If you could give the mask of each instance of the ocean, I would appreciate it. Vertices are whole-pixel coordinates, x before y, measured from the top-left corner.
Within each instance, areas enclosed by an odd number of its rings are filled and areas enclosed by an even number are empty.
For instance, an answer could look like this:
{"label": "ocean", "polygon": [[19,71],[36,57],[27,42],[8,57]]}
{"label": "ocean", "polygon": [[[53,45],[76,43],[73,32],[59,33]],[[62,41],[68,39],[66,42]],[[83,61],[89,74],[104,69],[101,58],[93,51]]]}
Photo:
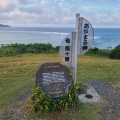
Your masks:
{"label": "ocean", "polygon": [[[7,44],[21,43],[21,44],[38,43],[50,43],[54,46],[60,46],[63,39],[70,33],[76,30],[74,29],[76,28],[58,28],[36,27],[0,27],[0,45]],[[118,45],[120,44],[120,28],[94,28],[94,41],[92,47],[92,48],[96,47],[100,49],[114,48]]]}

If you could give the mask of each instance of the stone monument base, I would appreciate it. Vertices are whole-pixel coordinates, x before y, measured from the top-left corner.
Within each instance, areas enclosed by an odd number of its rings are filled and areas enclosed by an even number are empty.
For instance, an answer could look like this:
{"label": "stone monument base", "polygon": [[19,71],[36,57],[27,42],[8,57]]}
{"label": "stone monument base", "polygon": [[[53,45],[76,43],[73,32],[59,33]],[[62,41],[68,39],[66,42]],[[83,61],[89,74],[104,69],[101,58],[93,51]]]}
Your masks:
{"label": "stone monument base", "polygon": [[[99,95],[97,93],[93,87],[90,88],[89,87],[86,91],[88,92],[85,94],[80,94],[78,97],[81,102],[86,103],[103,103],[103,101]],[[85,97],[87,93],[88,94],[89,94],[93,96],[94,97],[90,98]]]}

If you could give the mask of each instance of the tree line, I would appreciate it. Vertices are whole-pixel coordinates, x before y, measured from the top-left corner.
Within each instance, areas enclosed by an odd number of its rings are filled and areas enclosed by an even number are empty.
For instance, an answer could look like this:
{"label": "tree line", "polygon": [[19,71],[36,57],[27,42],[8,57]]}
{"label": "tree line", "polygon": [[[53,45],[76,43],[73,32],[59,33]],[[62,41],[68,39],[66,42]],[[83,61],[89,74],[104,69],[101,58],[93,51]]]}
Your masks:
{"label": "tree line", "polygon": [[[21,44],[15,43],[17,44],[1,45],[0,50],[0,56],[4,56],[4,55],[8,56],[21,54],[28,53],[52,53],[59,52],[59,46],[53,47],[52,44],[48,43],[46,44],[42,43],[26,44]],[[99,49],[95,47],[95,48],[88,49],[90,50],[85,54],[92,54],[96,55],[107,56],[112,59],[120,59],[120,45],[117,46],[113,49]]]}
{"label": "tree line", "polygon": [[42,43],[26,44],[21,44],[15,43],[17,44],[2,45],[0,48],[0,55],[14,55],[26,53],[51,53],[58,52],[59,48],[58,46],[56,47],[54,47],[49,43],[46,44]]}
{"label": "tree line", "polygon": [[111,49],[99,49],[95,47],[96,48],[94,48],[88,49],[90,50],[86,53],[89,54],[93,54],[98,55],[107,56],[112,59],[120,59],[120,45],[117,46],[113,49],[109,48]]}

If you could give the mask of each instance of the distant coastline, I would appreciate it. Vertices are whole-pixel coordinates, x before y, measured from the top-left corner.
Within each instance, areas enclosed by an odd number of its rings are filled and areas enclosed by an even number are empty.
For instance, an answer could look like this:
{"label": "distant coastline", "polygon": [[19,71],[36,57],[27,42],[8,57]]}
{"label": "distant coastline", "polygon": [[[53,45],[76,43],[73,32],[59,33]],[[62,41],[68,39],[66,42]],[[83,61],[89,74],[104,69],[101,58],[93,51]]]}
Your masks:
{"label": "distant coastline", "polygon": [[[21,44],[38,43],[51,43],[54,47],[59,46],[60,46],[63,39],[69,34],[73,31],[75,31],[74,28],[55,28],[35,27],[16,27],[10,26],[12,27],[0,27],[0,44],[14,44],[16,43]],[[110,47],[113,49],[114,48],[118,45],[120,44],[120,29],[116,28],[118,29],[113,28],[115,29],[110,28],[108,29],[100,28],[95,28],[94,31],[94,39],[92,47],[94,48],[95,47],[101,49],[106,49]],[[5,24],[8,25],[10,24]],[[1,24],[3,24],[2,22]]]}
{"label": "distant coastline", "polygon": [[9,27],[11,26],[7,25],[0,24],[0,27]]}

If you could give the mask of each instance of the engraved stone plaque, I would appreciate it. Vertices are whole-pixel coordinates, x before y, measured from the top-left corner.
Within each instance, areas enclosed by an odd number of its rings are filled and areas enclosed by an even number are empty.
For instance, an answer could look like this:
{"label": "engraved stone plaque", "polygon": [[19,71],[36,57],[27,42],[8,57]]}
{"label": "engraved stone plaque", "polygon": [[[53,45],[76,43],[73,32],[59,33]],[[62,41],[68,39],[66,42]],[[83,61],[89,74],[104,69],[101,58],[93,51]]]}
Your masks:
{"label": "engraved stone plaque", "polygon": [[70,70],[68,68],[57,62],[53,63],[45,63],[41,65],[36,74],[36,86],[40,88],[40,90],[46,94],[47,95],[51,95],[49,96],[53,98],[57,97],[60,97],[61,95],[66,93],[66,92],[69,88],[72,83],[73,82],[72,77],[70,74]]}

